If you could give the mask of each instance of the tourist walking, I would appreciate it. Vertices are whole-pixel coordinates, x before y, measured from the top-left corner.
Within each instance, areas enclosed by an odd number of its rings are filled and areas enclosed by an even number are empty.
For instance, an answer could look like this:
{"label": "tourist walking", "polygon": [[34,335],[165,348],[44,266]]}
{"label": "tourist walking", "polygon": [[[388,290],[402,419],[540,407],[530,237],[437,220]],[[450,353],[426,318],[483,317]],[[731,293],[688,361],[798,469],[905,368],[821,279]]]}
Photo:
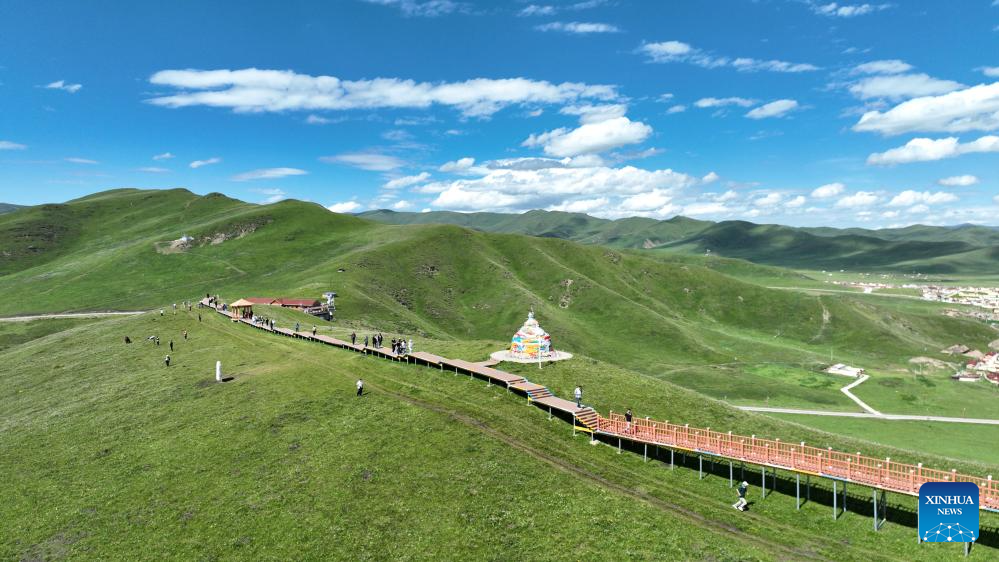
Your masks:
{"label": "tourist walking", "polygon": [[183,337],[185,341],[188,339],[188,332],[189,331],[185,330],[183,332]]}
{"label": "tourist walking", "polygon": [[574,390],[574,395],[577,407],[581,407],[582,391],[581,387],[577,386]]}
{"label": "tourist walking", "polygon": [[200,311],[198,314],[198,321],[200,322],[202,321],[202,317]]}
{"label": "tourist walking", "polygon": [[738,501],[732,506],[736,509],[741,511],[745,511],[748,503],[746,499],[746,493],[748,489],[748,482],[744,481],[737,487],[738,497]]}
{"label": "tourist walking", "polygon": [[299,322],[296,322],[295,325],[295,331],[296,333],[300,331],[300,326]]}
{"label": "tourist walking", "polygon": [[160,313],[161,317],[164,316],[164,309],[161,308]]}
{"label": "tourist walking", "polygon": [[351,345],[356,345],[356,333],[354,332],[352,332],[350,336],[351,340]]}
{"label": "tourist walking", "polygon": [[160,345],[160,340],[157,335],[156,337],[155,335],[155,345],[158,346]]}
{"label": "tourist walking", "polygon": [[363,381],[362,379],[358,379],[356,383],[356,395],[357,397],[361,397],[363,392]]}
{"label": "tourist walking", "polygon": [[409,338],[407,348],[407,354],[412,354],[413,350],[413,340]]}
{"label": "tourist walking", "polygon": [[171,352],[173,352],[174,349],[174,345],[172,340],[173,339],[169,340],[169,347]]}
{"label": "tourist walking", "polygon": [[170,355],[166,355],[164,359],[165,366],[168,367],[170,366],[171,359]]}
{"label": "tourist walking", "polygon": [[625,414],[626,425],[624,430],[627,434],[631,429],[631,425],[633,416],[632,410],[628,407]]}
{"label": "tourist walking", "polygon": [[366,335],[364,339],[364,347],[367,348],[369,343],[369,339],[367,335]]}
{"label": "tourist walking", "polygon": [[126,335],[124,338],[124,343],[126,344],[130,344],[131,342],[130,337]]}
{"label": "tourist walking", "polygon": [[313,325],[312,330],[312,336],[315,337],[316,335],[317,329],[316,325]]}

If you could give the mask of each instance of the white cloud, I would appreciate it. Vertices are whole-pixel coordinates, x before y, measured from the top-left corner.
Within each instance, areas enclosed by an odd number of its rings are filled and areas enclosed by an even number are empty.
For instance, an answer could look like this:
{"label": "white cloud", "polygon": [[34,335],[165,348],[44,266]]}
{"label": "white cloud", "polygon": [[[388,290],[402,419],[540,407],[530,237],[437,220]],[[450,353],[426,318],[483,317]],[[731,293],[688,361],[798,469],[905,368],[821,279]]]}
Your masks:
{"label": "white cloud", "polygon": [[818,14],[833,17],[842,17],[846,18],[869,14],[890,8],[891,4],[867,4],[869,3],[849,5],[834,2],[826,4],[818,5],[813,6],[813,10]]}
{"label": "white cloud", "polygon": [[719,175],[713,171],[712,171],[707,174],[701,178],[702,184],[707,185],[713,183],[719,179]]}
{"label": "white cloud", "polygon": [[937,79],[924,74],[893,74],[868,77],[853,84],[848,88],[851,93],[858,98],[863,100],[875,98],[896,101],[923,96],[930,96],[949,93],[966,87],[962,84],[954,81]]}
{"label": "white cloud", "polygon": [[455,12],[466,11],[467,7],[464,3],[451,0],[426,0],[422,1],[414,0],[363,0],[366,2],[378,5],[396,7],[407,17],[436,17],[449,14]]}
{"label": "white cloud", "polygon": [[912,65],[900,60],[894,59],[889,60],[879,60],[861,64],[856,66],[852,72],[855,74],[898,74],[906,72],[912,69]]}
{"label": "white cloud", "polygon": [[678,105],[674,105],[667,109],[666,114],[675,114],[684,112],[688,109],[685,105],[679,104]]}
{"label": "white cloud", "polygon": [[18,143],[11,141],[4,140],[0,140],[0,150],[23,150],[27,148],[27,146],[23,144]]}
{"label": "white cloud", "polygon": [[999,152],[999,136],[982,136],[977,140],[966,143],[960,143],[957,137],[950,137],[938,139],[922,138],[916,138],[911,140],[903,146],[880,153],[873,153],[867,158],[867,163],[871,165],[890,165],[926,161],[933,161],[956,157],[963,154],[976,153]]}
{"label": "white cloud", "polygon": [[381,136],[385,139],[394,142],[405,142],[413,139],[413,135],[407,131],[402,129],[395,129],[383,132]]}
{"label": "white cloud", "polygon": [[248,181],[262,179],[275,179],[292,176],[305,175],[309,172],[295,168],[281,167],[276,168],[258,169],[238,174],[230,178],[234,181]]}
{"label": "white cloud", "polygon": [[965,187],[975,185],[979,183],[979,178],[973,175],[960,175],[958,176],[954,176],[942,178],[937,181],[938,185],[950,187]]}
{"label": "white cloud", "polygon": [[539,25],[534,28],[540,31],[556,31],[577,34],[608,33],[616,33],[620,31],[618,27],[610,24],[593,22],[553,22],[545,24]]}
{"label": "white cloud", "polygon": [[767,118],[782,117],[791,111],[796,109],[800,106],[796,100],[786,99],[780,99],[750,110],[745,116],[752,119],[762,119]]}
{"label": "white cloud", "polygon": [[176,156],[169,152],[165,152],[165,153],[158,154],[153,156],[152,158],[154,161],[158,161],[172,159]]}
{"label": "white cloud", "polygon": [[453,161],[447,162],[439,167],[439,171],[447,173],[462,173],[468,171],[475,164],[475,159],[471,157],[466,157]]}
{"label": "white cloud", "polygon": [[999,82],[991,84],[983,84],[942,95],[921,97],[906,101],[885,112],[877,111],[866,112],[854,126],[852,130],[863,132],[876,132],[885,135],[894,135],[919,131],[942,132],[963,132],[975,130],[994,130],[999,128]]}
{"label": "white cloud", "polygon": [[896,210],[893,210],[889,211],[885,211],[881,213],[881,217],[884,218],[895,218],[899,216],[900,215],[900,211]]}
{"label": "white cloud", "polygon": [[574,213],[591,213],[599,210],[609,205],[610,201],[607,197],[600,197],[591,199],[581,199],[570,201],[557,205],[550,206],[547,210],[554,211],[558,211]]}
{"label": "white cloud", "polygon": [[755,104],[757,102],[752,99],[737,97],[732,97],[720,98],[708,97],[697,100],[694,105],[699,108],[710,108],[730,106],[749,107]]}
{"label": "white cloud", "polygon": [[94,165],[99,163],[98,161],[90,159],[78,157],[68,157],[63,160],[68,162],[77,164]]}
{"label": "white cloud", "polygon": [[722,203],[734,200],[738,198],[738,194],[733,190],[729,190],[721,194],[712,196],[712,200],[716,202]]}
{"label": "white cloud", "polygon": [[271,204],[285,199],[287,194],[283,190],[276,188],[256,188],[249,191],[269,196],[262,201],[263,204]]}
{"label": "white cloud", "polygon": [[706,202],[704,203],[692,203],[684,206],[682,210],[682,214],[689,216],[721,215],[722,216],[731,214],[735,211],[724,204],[720,202]]}
{"label": "white cloud", "polygon": [[149,99],[147,103],[170,108],[201,106],[229,108],[239,112],[279,112],[293,110],[344,110],[390,108],[426,108],[436,105],[454,107],[467,117],[487,117],[504,108],[513,105],[563,104],[586,100],[611,100],[618,97],[614,86],[566,82],[559,84],[522,78],[496,79],[479,78],[458,82],[429,83],[395,78],[380,78],[369,80],[344,80],[331,76],[315,76],[286,71],[250,68],[239,70],[163,70],[152,75],[150,82],[155,85],[177,88],[179,92]]}
{"label": "white cloud", "polygon": [[148,173],[167,173],[171,171],[165,168],[159,167],[141,167],[136,170],[138,171]]}
{"label": "white cloud", "polygon": [[953,202],[958,200],[957,196],[948,192],[919,192],[912,190],[906,190],[897,194],[889,201],[888,206],[893,207],[909,207],[918,204],[932,205],[935,204]]}
{"label": "white cloud", "polygon": [[391,171],[403,167],[406,163],[398,157],[374,152],[357,152],[355,153],[345,153],[337,155],[320,157],[319,160],[327,163],[341,164],[371,171]]}
{"label": "white cloud", "polygon": [[652,128],[644,123],[632,121],[626,117],[618,117],[597,122],[585,123],[573,130],[562,128],[538,134],[533,134],[521,144],[530,147],[543,146],[545,153],[552,156],[569,157],[597,153],[627,145],[641,143],[652,133]]}
{"label": "white cloud", "polygon": [[999,77],[999,67],[983,67],[979,70],[981,70],[985,76],[992,77]]}
{"label": "white cloud", "polygon": [[794,73],[818,70],[815,65],[800,63],[794,63],[778,60],[762,60],[744,57],[734,58],[712,55],[683,42],[673,40],[664,42],[644,43],[638,48],[638,52],[644,54],[648,57],[648,62],[661,63],[684,62],[707,68],[729,67],[744,72],[769,71],[773,72]]}
{"label": "white cloud", "polygon": [[[697,178],[670,170],[646,170],[628,166],[617,168],[601,166],[576,168],[563,166],[534,169],[489,169],[479,177],[430,184],[421,188],[421,192],[438,194],[433,203],[435,207],[463,211],[486,210],[524,210],[538,208],[579,208],[601,198],[607,198],[611,201],[601,206],[600,216],[623,216],[638,214],[649,216],[660,216],[674,211],[667,200],[677,190],[698,185]],[[626,199],[628,209],[643,209],[635,211],[622,208]]]}
{"label": "white cloud", "polygon": [[[312,125],[325,125],[329,124],[340,123],[346,119],[342,118],[329,118],[314,114],[309,114],[305,120],[306,123]],[[399,125],[398,121],[396,124]]]}
{"label": "white cloud", "polygon": [[59,81],[52,82],[44,86],[44,88],[49,89],[55,89],[63,91],[70,93],[76,93],[82,88],[82,84],[74,84],[68,83],[63,80],[57,80]]}
{"label": "white cloud", "polygon": [[347,201],[333,204],[327,207],[328,210],[335,213],[350,213],[355,211],[361,208],[361,204],[360,204],[355,201]]}
{"label": "white cloud", "polygon": [[408,208],[412,207],[412,203],[408,201],[404,200],[399,200],[392,205],[392,210],[404,210]]}
{"label": "white cloud", "polygon": [[773,192],[757,198],[753,202],[754,207],[767,208],[774,207],[783,201],[783,195],[777,192]]}
{"label": "white cloud", "polygon": [[927,205],[923,204],[919,204],[911,207],[905,211],[909,214],[916,214],[927,213],[931,208]]}
{"label": "white cloud", "polygon": [[840,208],[859,208],[868,207],[877,203],[880,199],[876,194],[871,192],[860,191],[853,194],[841,198],[836,202],[835,207]]}
{"label": "white cloud", "polygon": [[203,160],[198,160],[192,161],[189,165],[190,168],[197,169],[208,165],[212,165],[220,163],[222,159],[218,157],[213,157]]}
{"label": "white cloud", "polygon": [[844,192],[846,188],[844,184],[837,182],[834,183],[826,184],[819,187],[812,191],[811,196],[817,199],[825,199],[834,197]]}
{"label": "white cloud", "polygon": [[790,208],[799,208],[803,206],[807,202],[807,198],[802,195],[798,195],[785,203],[785,207]]}
{"label": "white cloud", "polygon": [[627,106],[623,104],[609,104],[595,105],[588,104],[584,105],[572,105],[561,108],[559,112],[562,114],[579,116],[581,124],[600,122],[615,118],[622,117],[626,114]]}
{"label": "white cloud", "polygon": [[404,176],[387,181],[383,186],[386,189],[392,190],[406,187],[427,181],[431,175],[427,172],[422,172],[417,175]]}
{"label": "white cloud", "polygon": [[518,12],[518,16],[524,17],[537,16],[544,16],[556,14],[556,10],[553,6],[547,5],[536,5],[532,4],[527,6]]}

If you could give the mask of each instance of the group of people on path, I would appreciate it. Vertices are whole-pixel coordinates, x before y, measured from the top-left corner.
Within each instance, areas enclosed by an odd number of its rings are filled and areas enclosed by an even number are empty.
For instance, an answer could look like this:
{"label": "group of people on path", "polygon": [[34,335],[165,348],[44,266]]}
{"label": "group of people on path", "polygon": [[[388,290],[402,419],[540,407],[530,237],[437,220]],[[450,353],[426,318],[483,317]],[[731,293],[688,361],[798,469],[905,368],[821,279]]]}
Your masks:
{"label": "group of people on path", "polygon": [[[413,340],[409,338],[408,343],[405,339],[401,338],[391,340],[391,349],[393,354],[398,355],[406,355],[413,352]],[[382,347],[384,337],[381,333],[377,333],[370,336],[365,335],[363,341],[363,346],[366,348],[370,346],[377,349]],[[350,341],[351,345],[357,345],[357,335],[355,331],[350,334]]]}

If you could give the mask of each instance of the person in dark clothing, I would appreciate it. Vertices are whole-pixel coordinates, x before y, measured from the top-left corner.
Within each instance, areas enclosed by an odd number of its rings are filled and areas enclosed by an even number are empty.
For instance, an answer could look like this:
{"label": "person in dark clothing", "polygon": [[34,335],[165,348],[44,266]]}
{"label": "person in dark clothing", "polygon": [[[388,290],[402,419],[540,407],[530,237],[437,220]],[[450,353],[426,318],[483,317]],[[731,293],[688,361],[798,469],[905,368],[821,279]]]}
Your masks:
{"label": "person in dark clothing", "polygon": [[313,325],[312,330],[312,336],[314,337],[316,336],[317,328],[315,325]]}
{"label": "person in dark clothing", "polygon": [[171,366],[170,365],[171,360],[170,355],[166,355],[164,359],[165,366],[167,367]]}
{"label": "person in dark clothing", "polygon": [[632,411],[629,407],[626,411],[625,416],[626,424],[625,428],[625,432],[629,432],[631,430],[631,426],[633,415]]}
{"label": "person in dark clothing", "polygon": [[189,331],[185,330],[183,332],[183,337],[185,341],[188,339],[188,332]]}
{"label": "person in dark clothing", "polygon": [[170,350],[172,353],[174,349],[174,345],[172,340],[169,340],[169,344]]}
{"label": "person in dark clothing", "polygon": [[745,511],[748,503],[746,499],[746,495],[748,487],[748,482],[744,481],[739,485],[737,490],[738,494],[738,501],[732,506],[736,509],[741,511]]}
{"label": "person in dark clothing", "polygon": [[198,321],[200,322],[202,321],[202,317],[200,313],[198,313]]}
{"label": "person in dark clothing", "polygon": [[391,341],[391,350],[393,354],[396,353],[397,349],[397,340],[393,338]]}
{"label": "person in dark clothing", "polygon": [[356,345],[356,333],[354,332],[352,332],[350,336],[351,340],[351,345]]}
{"label": "person in dark clothing", "polygon": [[357,397],[361,397],[363,393],[363,380],[359,378],[356,384],[356,390],[357,388],[356,395]]}
{"label": "person in dark clothing", "polygon": [[364,347],[367,348],[369,343],[368,336],[365,336],[364,341]]}
{"label": "person in dark clothing", "polygon": [[160,344],[160,340],[157,335],[157,337],[155,337],[155,342],[156,346],[159,346]]}
{"label": "person in dark clothing", "polygon": [[126,344],[130,344],[131,342],[130,337],[126,335],[124,338],[124,343]]}
{"label": "person in dark clothing", "polygon": [[296,322],[295,325],[295,331],[296,333],[300,331],[300,326],[299,322]]}

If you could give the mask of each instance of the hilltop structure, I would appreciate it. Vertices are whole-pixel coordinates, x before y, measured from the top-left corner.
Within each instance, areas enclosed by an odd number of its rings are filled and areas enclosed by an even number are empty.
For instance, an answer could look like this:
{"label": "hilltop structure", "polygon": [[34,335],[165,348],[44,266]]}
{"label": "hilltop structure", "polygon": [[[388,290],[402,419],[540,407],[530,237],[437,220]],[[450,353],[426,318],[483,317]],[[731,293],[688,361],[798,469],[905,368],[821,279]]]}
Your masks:
{"label": "hilltop structure", "polygon": [[535,318],[533,310],[531,310],[526,321],[511,339],[511,343],[508,349],[491,354],[491,358],[498,361],[506,361],[527,363],[564,360],[573,357],[569,353],[554,351],[550,335],[543,329]]}

